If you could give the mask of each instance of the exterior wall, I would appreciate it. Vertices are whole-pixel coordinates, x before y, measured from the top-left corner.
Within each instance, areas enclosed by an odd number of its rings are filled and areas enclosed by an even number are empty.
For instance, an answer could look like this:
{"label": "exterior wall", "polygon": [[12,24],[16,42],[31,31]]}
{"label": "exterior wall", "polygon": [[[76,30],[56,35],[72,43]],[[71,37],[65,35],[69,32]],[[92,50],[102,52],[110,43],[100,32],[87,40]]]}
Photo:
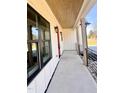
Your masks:
{"label": "exterior wall", "polygon": [[63,46],[64,44],[63,48],[64,46],[64,50],[76,50],[76,41],[77,43],[76,38],[76,31],[73,31],[75,30],[71,28],[69,29],[63,29],[63,33],[64,41]]}
{"label": "exterior wall", "polygon": [[[55,26],[58,26],[60,31],[63,32],[62,29],[62,28],[57,20],[51,10],[47,4],[45,0],[27,0],[29,5],[33,8],[40,14],[48,21],[50,22],[51,37],[52,45],[52,59],[47,64],[38,74],[34,79],[28,86],[27,91],[29,93],[44,93],[44,92],[46,89],[50,79],[52,75],[59,60],[58,55],[58,50],[57,35],[54,29]],[[63,51],[63,43],[60,39],[61,50],[61,54]]]}

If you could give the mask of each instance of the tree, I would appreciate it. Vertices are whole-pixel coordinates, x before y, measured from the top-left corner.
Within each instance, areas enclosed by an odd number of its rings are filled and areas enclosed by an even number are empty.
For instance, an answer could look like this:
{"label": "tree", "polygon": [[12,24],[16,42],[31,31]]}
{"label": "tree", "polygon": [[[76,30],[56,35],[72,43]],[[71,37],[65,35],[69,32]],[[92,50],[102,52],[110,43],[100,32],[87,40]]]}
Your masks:
{"label": "tree", "polygon": [[96,38],[97,36],[97,32],[95,31],[90,30],[89,34],[88,35],[89,40],[91,38]]}

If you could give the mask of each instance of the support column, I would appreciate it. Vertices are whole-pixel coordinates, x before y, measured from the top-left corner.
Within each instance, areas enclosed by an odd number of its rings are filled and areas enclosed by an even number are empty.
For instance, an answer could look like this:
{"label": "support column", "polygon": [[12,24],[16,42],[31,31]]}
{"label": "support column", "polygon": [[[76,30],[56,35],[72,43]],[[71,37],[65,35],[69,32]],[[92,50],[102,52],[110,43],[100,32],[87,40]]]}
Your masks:
{"label": "support column", "polygon": [[88,66],[88,56],[87,51],[88,47],[87,42],[87,35],[86,30],[85,19],[84,18],[80,20],[81,24],[81,27],[82,37],[83,51],[83,55],[84,65]]}
{"label": "support column", "polygon": [[80,54],[80,50],[79,39],[78,27],[76,27],[76,31],[77,43],[77,50],[78,54]]}

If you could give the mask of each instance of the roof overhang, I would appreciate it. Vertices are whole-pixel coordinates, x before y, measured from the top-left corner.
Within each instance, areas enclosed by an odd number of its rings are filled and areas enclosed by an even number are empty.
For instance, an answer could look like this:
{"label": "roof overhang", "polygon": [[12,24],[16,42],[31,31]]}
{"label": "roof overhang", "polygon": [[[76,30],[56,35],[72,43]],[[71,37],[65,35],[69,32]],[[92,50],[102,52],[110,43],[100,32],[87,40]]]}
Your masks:
{"label": "roof overhang", "polygon": [[46,1],[54,14],[62,27],[65,28],[72,28],[74,25],[78,15],[83,4],[83,2],[86,0],[46,0]]}

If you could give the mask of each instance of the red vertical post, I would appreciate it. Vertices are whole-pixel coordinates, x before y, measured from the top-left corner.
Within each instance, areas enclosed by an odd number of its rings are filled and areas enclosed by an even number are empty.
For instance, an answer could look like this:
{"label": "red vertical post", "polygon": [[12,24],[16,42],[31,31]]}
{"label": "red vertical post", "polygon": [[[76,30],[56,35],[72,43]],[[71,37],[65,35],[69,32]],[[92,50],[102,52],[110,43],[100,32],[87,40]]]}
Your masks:
{"label": "red vertical post", "polygon": [[61,55],[60,50],[60,43],[59,30],[57,26],[56,25],[55,30],[57,34],[58,47],[58,51],[59,59]]}

